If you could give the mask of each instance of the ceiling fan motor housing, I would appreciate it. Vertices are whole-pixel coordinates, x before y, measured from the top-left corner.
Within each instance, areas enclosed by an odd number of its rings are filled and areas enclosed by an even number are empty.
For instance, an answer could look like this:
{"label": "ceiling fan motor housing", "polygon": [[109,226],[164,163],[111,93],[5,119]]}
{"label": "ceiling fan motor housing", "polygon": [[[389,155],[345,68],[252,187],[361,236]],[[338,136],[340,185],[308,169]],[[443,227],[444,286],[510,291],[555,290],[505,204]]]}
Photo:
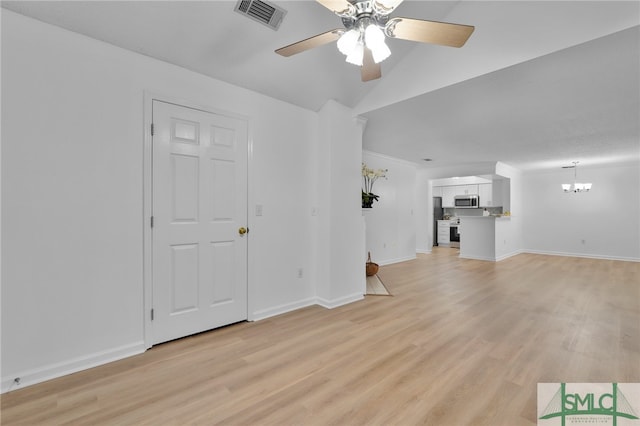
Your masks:
{"label": "ceiling fan motor housing", "polygon": [[363,29],[370,24],[374,24],[382,28],[384,28],[389,18],[388,13],[383,10],[379,10],[376,6],[378,3],[374,1],[365,0],[354,3],[348,12],[342,15],[340,15],[344,26],[348,30],[356,28]]}

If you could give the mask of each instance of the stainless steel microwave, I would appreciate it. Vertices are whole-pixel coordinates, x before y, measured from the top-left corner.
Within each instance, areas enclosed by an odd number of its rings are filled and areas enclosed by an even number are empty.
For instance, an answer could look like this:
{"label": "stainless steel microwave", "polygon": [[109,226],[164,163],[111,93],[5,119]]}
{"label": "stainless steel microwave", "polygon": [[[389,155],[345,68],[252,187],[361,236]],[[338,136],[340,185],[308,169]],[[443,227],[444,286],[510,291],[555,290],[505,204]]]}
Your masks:
{"label": "stainless steel microwave", "polygon": [[479,208],[479,195],[459,195],[454,197],[454,206],[457,208]]}

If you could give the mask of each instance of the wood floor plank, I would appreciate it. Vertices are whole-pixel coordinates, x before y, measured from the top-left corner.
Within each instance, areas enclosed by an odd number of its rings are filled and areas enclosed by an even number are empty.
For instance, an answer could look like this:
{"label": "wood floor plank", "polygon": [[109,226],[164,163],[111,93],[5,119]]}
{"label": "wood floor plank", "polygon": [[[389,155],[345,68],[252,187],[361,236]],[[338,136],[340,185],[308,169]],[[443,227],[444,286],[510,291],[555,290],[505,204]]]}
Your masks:
{"label": "wood floor plank", "polygon": [[112,425],[180,425],[184,424],[259,425],[525,425],[536,425],[536,390],[538,382],[640,382],[640,263],[524,254],[495,263],[458,258],[456,249],[436,248],[431,255],[420,254],[416,260],[381,267],[378,274],[394,297],[372,297],[331,310],[314,306],[254,323],[241,323],[156,346],[140,355],[2,395],[2,425]]}

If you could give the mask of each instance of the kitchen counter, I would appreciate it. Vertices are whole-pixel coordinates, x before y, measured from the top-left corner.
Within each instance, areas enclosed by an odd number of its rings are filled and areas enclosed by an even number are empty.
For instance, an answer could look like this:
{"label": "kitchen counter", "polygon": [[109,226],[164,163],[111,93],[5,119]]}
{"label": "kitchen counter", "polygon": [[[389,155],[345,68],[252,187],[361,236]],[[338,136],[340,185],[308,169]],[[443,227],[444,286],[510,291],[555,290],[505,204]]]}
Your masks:
{"label": "kitchen counter", "polygon": [[507,246],[507,241],[506,237],[511,218],[510,216],[460,216],[460,258],[495,261],[500,260],[503,256],[503,247]]}

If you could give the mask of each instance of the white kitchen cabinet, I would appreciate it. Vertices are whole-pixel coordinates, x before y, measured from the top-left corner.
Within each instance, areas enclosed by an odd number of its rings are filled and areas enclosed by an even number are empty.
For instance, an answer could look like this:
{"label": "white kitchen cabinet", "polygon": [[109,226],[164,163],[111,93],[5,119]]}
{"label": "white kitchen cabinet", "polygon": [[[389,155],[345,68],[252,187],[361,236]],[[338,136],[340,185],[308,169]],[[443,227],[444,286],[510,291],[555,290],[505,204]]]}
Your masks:
{"label": "white kitchen cabinet", "polygon": [[504,206],[504,201],[502,196],[505,184],[505,180],[494,180],[492,186],[492,196],[493,206]]}
{"label": "white kitchen cabinet", "polygon": [[478,191],[480,207],[490,207],[494,206],[493,201],[493,183],[489,183],[485,184],[478,184]]}
{"label": "white kitchen cabinet", "polygon": [[438,220],[437,233],[437,241],[438,245],[449,246],[450,242],[450,221],[446,220]]}
{"label": "white kitchen cabinet", "polygon": [[470,184],[468,185],[454,185],[439,187],[442,188],[442,207],[455,207],[454,200],[455,196],[464,195],[474,195],[478,194],[478,184]]}
{"label": "white kitchen cabinet", "polygon": [[469,185],[458,185],[454,186],[456,194],[454,195],[474,195],[478,194],[478,185],[476,184],[471,184]]}
{"label": "white kitchen cabinet", "polygon": [[442,187],[442,206],[445,207],[454,207],[454,198],[456,194],[456,186],[446,186]]}
{"label": "white kitchen cabinet", "polygon": [[478,185],[478,194],[480,197],[480,207],[498,207],[502,206],[502,186],[503,184],[501,180],[494,180],[493,183],[482,183]]}
{"label": "white kitchen cabinet", "polygon": [[495,207],[502,206],[502,194],[503,184],[502,180],[496,180],[492,183],[486,184],[478,184],[478,192],[480,199],[480,207]]}

